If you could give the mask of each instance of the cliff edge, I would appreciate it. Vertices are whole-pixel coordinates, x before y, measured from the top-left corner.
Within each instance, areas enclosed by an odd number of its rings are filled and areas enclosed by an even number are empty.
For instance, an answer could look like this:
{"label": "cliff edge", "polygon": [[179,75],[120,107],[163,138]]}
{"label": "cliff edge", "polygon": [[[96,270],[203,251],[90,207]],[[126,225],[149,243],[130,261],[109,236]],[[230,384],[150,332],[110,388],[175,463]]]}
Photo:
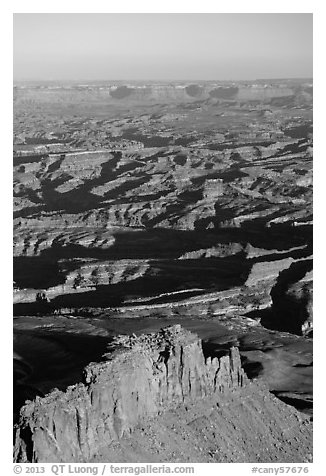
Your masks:
{"label": "cliff edge", "polygon": [[[262,460],[251,449],[268,445],[285,451],[287,461],[308,461],[311,448],[311,423],[308,419],[270,395],[267,389],[249,381],[242,368],[238,348],[232,348],[228,354],[218,358],[206,355],[200,338],[177,325],[163,329],[158,333],[139,336],[120,336],[115,339],[100,363],[92,363],[85,368],[84,382],[70,387],[64,392],[55,390],[43,398],[38,397],[32,402],[27,402],[22,408],[16,430],[14,452],[14,462],[56,462],[121,461],[175,461],[226,461],[211,449],[202,455],[194,444],[196,438],[202,441],[202,447],[209,440],[215,449],[221,448],[221,443],[228,432],[228,447],[232,449],[232,436],[237,435],[233,442],[235,446],[233,453],[225,457],[227,461],[276,461],[275,454],[266,453]],[[211,429],[216,419],[216,429],[212,442],[201,425],[189,426],[189,436],[181,428],[176,431],[189,453],[180,453],[182,445],[175,440],[175,451],[155,450],[155,457],[151,449],[155,441],[160,446],[164,438],[170,440],[167,416],[173,412],[175,423],[186,410],[199,418],[203,418],[203,408],[214,408],[208,419]],[[144,445],[136,451],[125,446],[131,445],[136,433],[150,428],[154,431],[150,438],[150,448],[146,448],[146,435],[142,435]],[[251,440],[256,437],[253,426],[258,420],[258,426],[269,434],[268,444],[262,437],[255,444]],[[285,435],[287,427],[293,433],[294,443],[288,442],[289,435]],[[155,426],[160,420],[164,435]],[[228,426],[221,425],[221,418],[229,421]],[[245,426],[248,435],[243,434],[240,426]],[[114,445],[118,448],[116,453],[111,449]],[[273,433],[269,431],[268,424],[273,428]],[[241,454],[236,448],[242,447]],[[264,417],[264,408],[268,410]]]}

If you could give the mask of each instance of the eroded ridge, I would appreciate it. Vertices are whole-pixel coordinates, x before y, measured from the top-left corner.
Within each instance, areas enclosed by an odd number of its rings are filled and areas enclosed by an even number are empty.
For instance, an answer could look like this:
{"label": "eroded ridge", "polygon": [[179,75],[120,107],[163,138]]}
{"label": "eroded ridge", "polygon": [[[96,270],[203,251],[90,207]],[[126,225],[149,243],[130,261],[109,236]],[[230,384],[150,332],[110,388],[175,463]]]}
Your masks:
{"label": "eroded ridge", "polygon": [[[100,363],[90,363],[85,370],[83,383],[68,387],[66,392],[55,390],[43,398],[37,397],[33,402],[29,402],[21,409],[19,422],[16,427],[14,458],[15,462],[81,462],[101,460],[103,449],[110,451],[112,443],[131,439],[134,432],[142,426],[149,428],[154,417],[160,418],[177,408],[181,411],[189,405],[200,408],[209,399],[214,399],[215,406],[223,417],[233,420],[233,427],[237,428],[237,397],[233,394],[239,392],[239,399],[252,385],[249,418],[256,424],[261,417],[261,405],[255,404],[255,392],[268,408],[270,419],[274,412],[276,421],[271,420],[270,425],[275,427],[280,424],[277,418],[280,410],[290,421],[289,425],[298,427],[296,438],[302,437],[303,430],[309,434],[309,419],[299,415],[294,409],[278,401],[265,389],[255,383],[250,383],[241,366],[239,351],[236,347],[231,348],[227,355],[212,358],[204,355],[202,342],[196,335],[184,330],[179,324],[162,329],[158,333],[139,336],[117,336]],[[280,433],[281,440],[283,430],[277,428],[276,434]],[[219,433],[214,436],[218,445]],[[241,444],[246,447],[246,436]],[[242,460],[249,456],[244,452]]]}
{"label": "eroded ridge", "polygon": [[214,392],[221,392],[226,388],[242,386],[246,380],[240,361],[238,350],[234,347],[227,356],[205,360],[200,339],[177,325],[164,329],[156,334],[145,335],[138,338],[121,336],[115,340],[115,350],[111,354],[106,354],[103,362],[90,364],[85,370],[85,382],[68,388],[66,392],[55,390],[43,398],[38,398],[23,407],[16,435],[15,454],[15,461],[86,461],[95,456],[99,446],[110,443],[129,434],[143,419],[157,415],[163,410],[178,404],[196,400]]}

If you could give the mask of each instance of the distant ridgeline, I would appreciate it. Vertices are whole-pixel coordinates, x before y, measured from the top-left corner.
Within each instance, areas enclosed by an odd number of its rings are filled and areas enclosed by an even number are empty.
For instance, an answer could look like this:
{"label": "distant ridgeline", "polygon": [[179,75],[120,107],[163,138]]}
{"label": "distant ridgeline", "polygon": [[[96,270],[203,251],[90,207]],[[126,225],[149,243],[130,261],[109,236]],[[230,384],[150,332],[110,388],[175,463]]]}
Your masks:
{"label": "distant ridgeline", "polygon": [[76,100],[85,93],[89,96],[96,92],[96,99],[103,101],[129,101],[144,102],[151,101],[162,102],[177,101],[186,102],[198,100],[227,101],[234,101],[239,103],[254,102],[272,103],[276,100],[277,104],[280,99],[292,102],[299,96],[301,101],[312,101],[312,87],[309,82],[305,83],[290,84],[286,81],[278,83],[273,81],[273,84],[256,83],[242,84],[244,83],[216,84],[209,83],[167,84],[109,84],[105,85],[97,84],[50,86],[16,86],[14,93],[14,102],[24,101],[51,102],[59,94],[65,92],[67,97]]}

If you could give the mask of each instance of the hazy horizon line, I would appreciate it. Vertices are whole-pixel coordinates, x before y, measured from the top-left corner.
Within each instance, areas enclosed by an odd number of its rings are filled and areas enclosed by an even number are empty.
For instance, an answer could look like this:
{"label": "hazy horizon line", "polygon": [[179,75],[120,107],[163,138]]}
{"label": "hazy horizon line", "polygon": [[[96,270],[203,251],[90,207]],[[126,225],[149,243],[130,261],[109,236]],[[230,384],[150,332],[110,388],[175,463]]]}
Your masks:
{"label": "hazy horizon line", "polygon": [[81,82],[79,81],[88,82],[154,82],[158,82],[156,81],[165,82],[211,82],[215,81],[226,82],[235,82],[246,81],[251,82],[255,81],[272,80],[312,80],[314,76],[287,76],[285,77],[259,77],[251,79],[245,78],[241,78],[235,79],[231,78],[225,79],[198,79],[177,78],[165,79],[160,78],[152,79],[141,78],[139,79],[136,78],[132,79],[120,78],[106,79],[102,78],[94,79],[85,78],[71,79],[41,79],[37,78],[21,79],[13,79],[13,82]]}

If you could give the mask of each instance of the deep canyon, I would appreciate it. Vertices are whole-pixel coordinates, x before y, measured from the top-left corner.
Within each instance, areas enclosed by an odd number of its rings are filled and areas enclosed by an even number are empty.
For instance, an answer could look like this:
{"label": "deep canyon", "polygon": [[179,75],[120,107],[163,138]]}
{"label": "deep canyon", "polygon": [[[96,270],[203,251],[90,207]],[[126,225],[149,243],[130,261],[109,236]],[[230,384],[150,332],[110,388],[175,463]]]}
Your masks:
{"label": "deep canyon", "polygon": [[268,80],[255,82],[141,83],[94,82],[90,84],[43,82],[16,83],[14,91],[14,460],[25,462],[151,461],[230,462],[312,462],[312,339],[313,335],[312,162],[312,86],[309,80]]}

